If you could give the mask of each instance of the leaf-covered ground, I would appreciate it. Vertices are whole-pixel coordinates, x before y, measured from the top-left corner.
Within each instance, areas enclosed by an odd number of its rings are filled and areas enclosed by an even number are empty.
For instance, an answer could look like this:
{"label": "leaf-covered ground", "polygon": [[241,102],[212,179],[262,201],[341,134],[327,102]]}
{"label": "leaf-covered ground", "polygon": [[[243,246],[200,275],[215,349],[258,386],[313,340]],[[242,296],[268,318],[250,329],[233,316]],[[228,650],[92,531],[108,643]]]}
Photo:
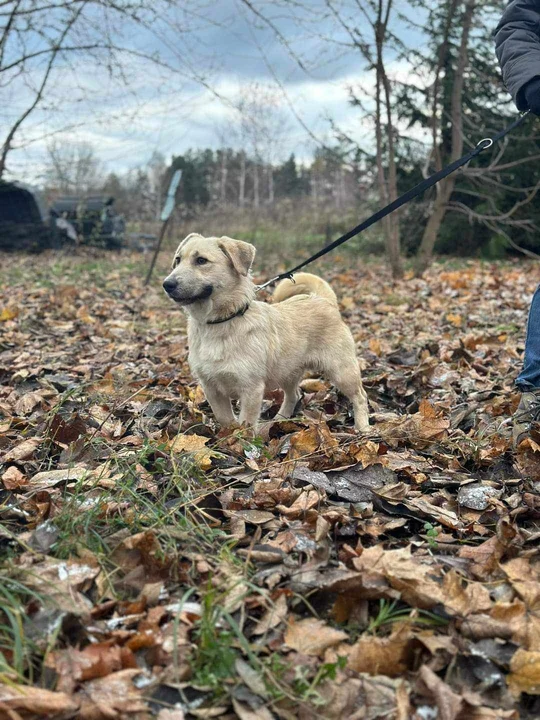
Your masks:
{"label": "leaf-covered ground", "polygon": [[243,429],[222,433],[187,368],[184,315],[160,292],[158,270],[151,290],[142,288],[146,258],[123,255],[96,256],[80,255],[3,256],[0,277],[0,718],[161,718],[309,719],[484,720],[540,716],[540,446],[533,437],[515,456],[510,445],[511,417],[519,398],[512,385],[520,365],[528,302],[540,275],[535,263],[436,265],[425,279],[392,283],[384,267],[360,263],[351,269],[313,268],[332,282],[356,340],[373,413],[373,436],[365,440],[355,436],[348,402],[319,377],[304,380],[301,412],[290,422],[271,422],[281,400],[277,393],[265,399],[263,436],[253,439]]}

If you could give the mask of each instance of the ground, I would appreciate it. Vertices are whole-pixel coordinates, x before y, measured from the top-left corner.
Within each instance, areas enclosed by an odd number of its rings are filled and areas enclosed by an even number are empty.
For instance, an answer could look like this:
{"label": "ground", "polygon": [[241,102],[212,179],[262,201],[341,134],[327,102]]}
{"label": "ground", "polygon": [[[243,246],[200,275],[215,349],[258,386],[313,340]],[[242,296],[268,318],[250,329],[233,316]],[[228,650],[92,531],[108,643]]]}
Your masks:
{"label": "ground", "polygon": [[150,289],[142,287],[148,256],[78,253],[1,257],[0,282],[0,718],[237,718],[251,720],[326,718],[480,720],[539,717],[540,709],[540,446],[532,438],[515,454],[511,447],[511,417],[519,398],[512,384],[520,366],[529,298],[540,278],[537,264],[438,263],[423,280],[392,281],[383,266],[336,255],[329,264],[312,267],[332,283],[356,341],[372,412],[372,437],[355,436],[349,403],[320,377],[304,380],[302,406],[293,421],[270,422],[281,401],[277,392],[265,399],[263,437],[252,438],[244,429],[222,432],[188,370],[184,316],[159,289],[167,258],[163,257]]}

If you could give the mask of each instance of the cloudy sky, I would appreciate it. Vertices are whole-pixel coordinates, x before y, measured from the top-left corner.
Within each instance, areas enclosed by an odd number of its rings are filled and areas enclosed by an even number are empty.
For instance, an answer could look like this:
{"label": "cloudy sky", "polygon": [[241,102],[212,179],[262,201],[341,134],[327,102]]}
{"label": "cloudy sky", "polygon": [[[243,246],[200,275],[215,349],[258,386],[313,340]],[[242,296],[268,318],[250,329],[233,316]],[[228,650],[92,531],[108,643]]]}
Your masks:
{"label": "cloudy sky", "polygon": [[[330,118],[365,147],[372,142],[370,131],[361,121],[359,111],[349,104],[349,90],[352,86],[369,103],[365,91],[370,79],[365,60],[350,45],[349,29],[363,28],[369,40],[369,31],[356,0],[303,0],[301,9],[290,11],[296,4],[281,0],[253,0],[253,4],[274,27],[252,14],[245,0],[183,0],[177,9],[143,24],[119,24],[110,30],[116,42],[129,51],[122,56],[122,79],[109,77],[98,57],[73,55],[63,61],[53,75],[44,106],[30,117],[18,138],[20,147],[9,159],[10,176],[36,183],[42,179],[49,145],[53,142],[88,143],[94,147],[106,171],[124,172],[145,165],[156,150],[167,158],[193,148],[241,144],[235,107],[258,83],[273,99],[270,115],[280,127],[279,153],[283,158],[292,152],[304,160],[310,157],[317,141],[331,138]],[[35,76],[0,89],[0,133],[24,109],[40,76],[36,65]],[[417,46],[423,42],[422,33],[397,15],[392,28],[406,44]],[[407,59],[388,56],[391,77],[403,80],[410,77],[411,67]],[[396,0],[396,10],[407,11],[407,0]],[[160,60],[156,65],[145,58],[151,54]],[[330,11],[334,7],[339,9],[339,18]]]}

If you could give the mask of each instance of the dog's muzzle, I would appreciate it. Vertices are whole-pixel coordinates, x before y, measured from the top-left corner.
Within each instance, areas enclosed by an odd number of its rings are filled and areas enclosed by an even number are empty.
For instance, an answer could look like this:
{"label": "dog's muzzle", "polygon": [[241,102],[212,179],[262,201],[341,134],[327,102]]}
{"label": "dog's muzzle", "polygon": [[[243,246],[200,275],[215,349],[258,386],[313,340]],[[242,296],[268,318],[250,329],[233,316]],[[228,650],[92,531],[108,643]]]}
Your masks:
{"label": "dog's muzzle", "polygon": [[189,305],[201,300],[207,299],[212,293],[214,289],[212,285],[206,285],[199,293],[193,294],[185,291],[185,289],[180,287],[175,278],[166,278],[162,286],[171,299],[182,305]]}

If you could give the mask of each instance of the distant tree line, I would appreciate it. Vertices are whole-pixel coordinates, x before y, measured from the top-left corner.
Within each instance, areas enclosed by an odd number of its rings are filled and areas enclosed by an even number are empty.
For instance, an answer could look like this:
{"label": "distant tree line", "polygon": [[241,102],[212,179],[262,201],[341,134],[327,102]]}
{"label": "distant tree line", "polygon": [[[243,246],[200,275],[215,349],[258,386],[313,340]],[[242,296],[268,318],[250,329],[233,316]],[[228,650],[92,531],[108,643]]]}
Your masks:
{"label": "distant tree line", "polygon": [[177,205],[180,216],[191,218],[208,208],[269,209],[285,201],[301,203],[308,202],[337,210],[358,207],[370,191],[366,167],[362,168],[360,163],[348,160],[341,149],[316,149],[313,160],[308,163],[300,163],[292,153],[285,162],[274,164],[266,163],[242,151],[229,148],[219,149],[188,150],[185,154],[174,156],[168,166],[160,154],[154,154],[147,165],[124,174],[110,173],[104,177],[93,149],[87,145],[70,146],[65,144],[61,148],[51,147],[46,175],[46,196],[51,199],[59,195],[105,193],[115,197],[117,210],[125,215],[128,220],[152,221],[158,219],[172,173],[179,168],[182,172],[182,180],[177,193]]}

